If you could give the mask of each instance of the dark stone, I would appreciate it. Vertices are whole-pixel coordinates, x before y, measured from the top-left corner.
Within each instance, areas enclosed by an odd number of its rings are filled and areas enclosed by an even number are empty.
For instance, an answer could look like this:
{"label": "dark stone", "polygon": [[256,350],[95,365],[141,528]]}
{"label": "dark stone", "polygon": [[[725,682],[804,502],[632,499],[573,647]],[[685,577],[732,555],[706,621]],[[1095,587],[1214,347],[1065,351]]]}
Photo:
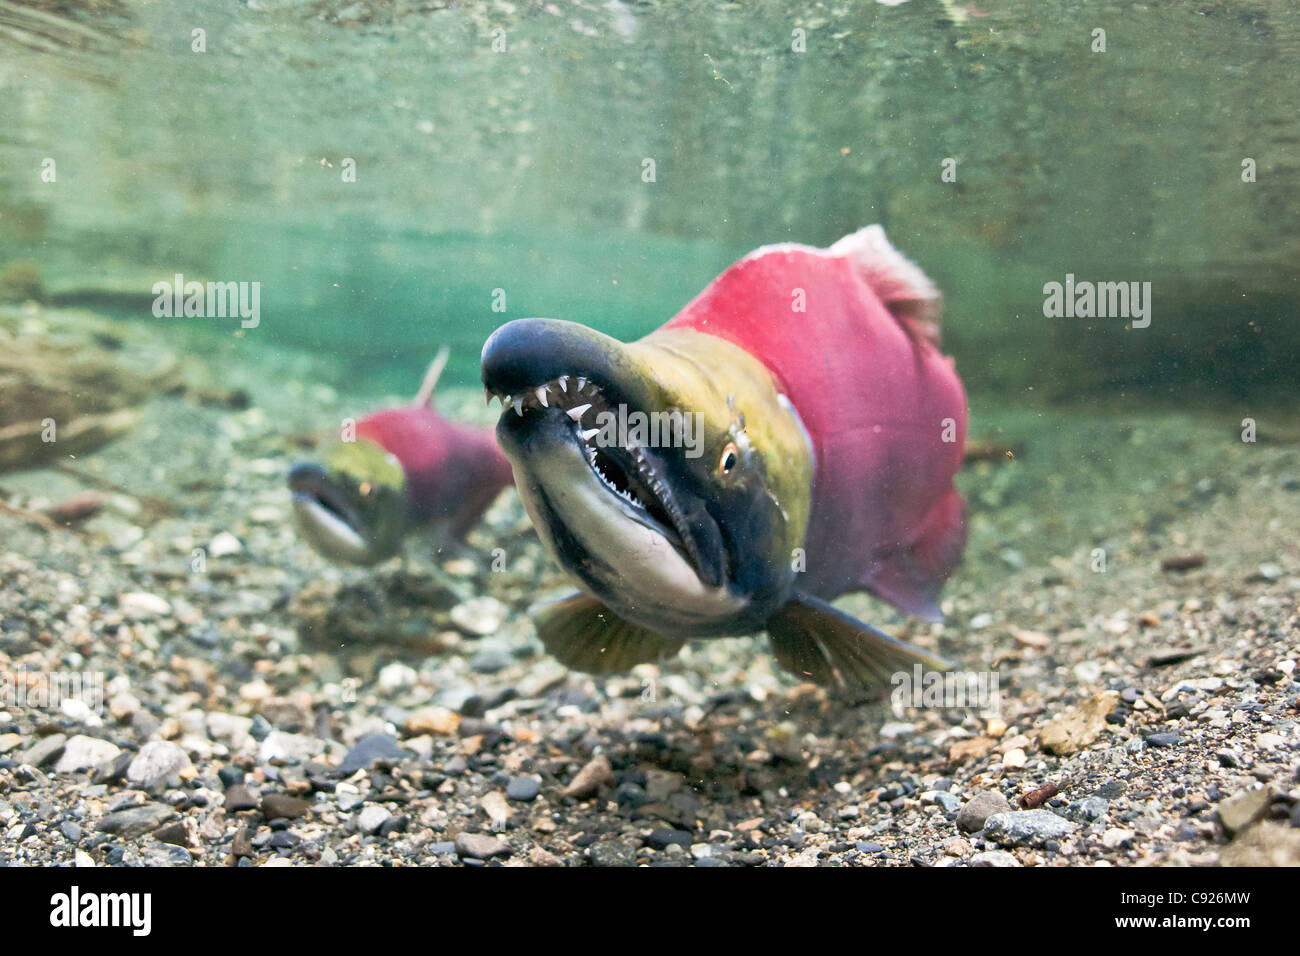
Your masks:
{"label": "dark stone", "polygon": [[267,820],[276,819],[292,820],[302,816],[310,809],[311,805],[308,801],[280,793],[270,793],[263,796],[261,806],[263,815]]}
{"label": "dark stone", "polygon": [[645,844],[656,850],[664,850],[670,845],[675,844],[689,848],[693,839],[690,833],[686,831],[660,827],[652,830],[645,840]]}
{"label": "dark stone", "polygon": [[81,827],[75,821],[67,820],[60,825],[60,831],[69,842],[76,844],[80,842],[82,835]]}
{"label": "dark stone", "polygon": [[259,802],[246,785],[240,784],[229,786],[225,793],[224,802],[225,809],[230,812],[235,812],[255,809],[259,806]]}
{"label": "dark stone", "polygon": [[177,817],[176,812],[169,807],[156,804],[146,804],[109,813],[100,820],[98,827],[100,831],[120,836],[128,839],[140,836],[153,830]]}
{"label": "dark stone", "polygon": [[602,867],[628,867],[635,866],[636,854],[636,847],[628,842],[616,840],[596,843],[587,850],[588,858],[593,866]]}
{"label": "dark stone", "polygon": [[115,758],[96,767],[91,775],[92,783],[115,783],[124,781],[127,769],[136,755],[127,749]]}
{"label": "dark stone", "polygon": [[1174,834],[1173,839],[1179,842],[1190,842],[1199,838],[1199,832],[1196,827],[1190,824],[1184,823],[1178,827]]}
{"label": "dark stone", "polygon": [[232,842],[231,849],[232,855],[239,857],[252,857],[255,851],[250,838],[249,830],[245,827],[241,827],[237,832]]}
{"label": "dark stone", "polygon": [[164,843],[187,847],[191,845],[191,838],[188,828],[183,820],[178,820],[161,827],[154,831],[154,837]]}
{"label": "dark stone", "polygon": [[375,732],[364,736],[351,748],[338,768],[338,772],[344,776],[348,776],[360,770],[366,770],[378,762],[395,763],[405,759],[407,755],[395,737],[387,733]]}
{"label": "dark stone", "polygon": [[470,663],[471,669],[481,674],[496,674],[510,667],[514,661],[507,651],[491,647],[484,647],[472,656]]}
{"label": "dark stone", "polygon": [[1127,784],[1120,780],[1110,780],[1101,784],[1094,792],[1095,796],[1108,800],[1112,800],[1123,794],[1127,788]]}
{"label": "dark stone", "polygon": [[1148,746],[1157,747],[1167,747],[1177,745],[1181,740],[1179,733],[1175,731],[1171,732],[1164,732],[1154,733],[1144,738]]}
{"label": "dark stone", "polygon": [[1019,846],[1044,846],[1046,842],[1059,839],[1077,829],[1078,825],[1048,810],[1033,809],[1029,810],[995,814],[986,820],[984,830],[986,838],[1006,845]]}
{"label": "dark stone", "polygon": [[261,714],[258,714],[253,717],[249,732],[251,737],[259,742],[264,740],[274,729],[273,725]]}
{"label": "dark stone", "polygon": [[448,760],[443,767],[443,772],[450,776],[457,776],[464,773],[469,768],[466,759],[463,755],[457,755]]}
{"label": "dark stone", "polygon": [[228,788],[232,786],[245,783],[245,775],[243,771],[237,767],[228,765],[220,768],[217,773],[220,780],[223,786]]}
{"label": "dark stone", "polygon": [[511,779],[507,786],[506,793],[509,799],[520,801],[530,801],[536,798],[540,792],[540,780],[534,776],[522,776]]}
{"label": "dark stone", "polygon": [[647,803],[647,795],[643,787],[635,783],[627,782],[618,787],[615,796],[619,808],[636,810]]}
{"label": "dark stone", "polygon": [[499,728],[487,721],[480,718],[466,718],[461,719],[457,729],[458,735],[462,738],[499,733]]}

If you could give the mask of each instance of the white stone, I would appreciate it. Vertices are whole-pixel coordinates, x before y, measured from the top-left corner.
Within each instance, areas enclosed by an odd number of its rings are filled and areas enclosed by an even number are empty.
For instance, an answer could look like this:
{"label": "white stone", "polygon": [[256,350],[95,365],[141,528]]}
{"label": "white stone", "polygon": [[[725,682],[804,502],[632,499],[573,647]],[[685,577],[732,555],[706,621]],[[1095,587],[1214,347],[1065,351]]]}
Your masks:
{"label": "white stone", "polygon": [[378,686],[381,692],[389,693],[413,686],[418,681],[418,673],[408,665],[398,662],[394,662],[381,669],[378,676]]}
{"label": "white stone", "polygon": [[459,628],[469,633],[485,636],[495,633],[501,626],[507,615],[507,607],[494,597],[477,597],[464,602],[453,607],[450,613],[451,621]]}
{"label": "white stone", "polygon": [[75,722],[92,727],[102,726],[103,720],[85,701],[79,698],[65,698],[60,703],[60,710],[64,716]]}
{"label": "white stone", "polygon": [[168,778],[191,766],[190,759],[183,749],[171,741],[154,741],[144,745],[127,769],[127,779],[131,782],[147,787],[164,781]]}
{"label": "white stone", "polygon": [[368,835],[376,833],[387,821],[392,816],[388,810],[380,806],[371,805],[362,810],[357,817],[357,830]]}
{"label": "white stone", "polygon": [[117,746],[108,741],[84,735],[79,735],[69,738],[63,752],[54,767],[55,772],[62,773],[90,769],[116,758],[121,752]]}
{"label": "white stone", "polygon": [[208,556],[218,558],[241,553],[244,547],[237,537],[227,531],[222,531],[212,538],[208,547]]}
{"label": "white stone", "polygon": [[172,610],[170,603],[163,598],[143,592],[128,592],[120,595],[118,601],[120,609],[128,616],[138,619],[148,619],[170,615]]}
{"label": "white stone", "polygon": [[251,718],[220,712],[209,712],[206,716],[206,725],[208,734],[215,739],[223,741],[237,749],[241,748],[248,742],[252,723]]}
{"label": "white stone", "polygon": [[1013,748],[1004,755],[1002,763],[1005,767],[1014,768],[1021,768],[1025,766],[1027,762],[1027,755],[1024,749],[1018,748]]}
{"label": "white stone", "polygon": [[320,754],[324,748],[323,741],[310,736],[274,730],[263,740],[259,750],[259,758],[264,764],[276,759],[285,760],[307,760]]}
{"label": "white stone", "polygon": [[1136,835],[1135,831],[1123,828],[1113,827],[1103,832],[1102,839],[1103,845],[1110,849],[1116,849],[1126,845],[1132,842]]}

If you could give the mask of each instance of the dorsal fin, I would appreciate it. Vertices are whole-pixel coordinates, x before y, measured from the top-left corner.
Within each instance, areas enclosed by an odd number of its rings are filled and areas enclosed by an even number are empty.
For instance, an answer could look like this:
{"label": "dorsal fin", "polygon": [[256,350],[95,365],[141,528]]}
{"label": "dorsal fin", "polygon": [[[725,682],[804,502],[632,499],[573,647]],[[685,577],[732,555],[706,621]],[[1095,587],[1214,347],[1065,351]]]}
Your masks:
{"label": "dorsal fin", "polygon": [[863,278],[893,315],[915,340],[925,339],[937,346],[940,338],[939,329],[941,294],[920,268],[890,244],[881,225],[876,224],[861,229],[842,238],[829,248],[829,253],[851,260]]}
{"label": "dorsal fin", "polygon": [[433,397],[437,382],[447,362],[449,355],[449,348],[444,344],[439,350],[426,372],[419,391],[411,403],[411,407],[419,407],[433,404]]}

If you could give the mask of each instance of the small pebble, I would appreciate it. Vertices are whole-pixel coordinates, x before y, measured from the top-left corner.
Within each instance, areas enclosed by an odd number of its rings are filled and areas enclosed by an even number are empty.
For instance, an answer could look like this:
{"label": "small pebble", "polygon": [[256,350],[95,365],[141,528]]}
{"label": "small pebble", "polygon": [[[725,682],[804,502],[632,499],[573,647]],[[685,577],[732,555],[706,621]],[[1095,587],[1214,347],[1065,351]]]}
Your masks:
{"label": "small pebble", "polygon": [[369,835],[375,834],[391,816],[390,812],[382,806],[371,805],[366,807],[358,814],[356,819],[357,829],[362,833]]}
{"label": "small pebble", "polygon": [[472,859],[485,860],[495,857],[509,855],[510,849],[503,841],[489,835],[462,832],[456,836],[454,845],[459,856]]}
{"label": "small pebble", "polygon": [[533,776],[513,777],[507,787],[506,795],[509,799],[524,802],[530,801],[537,797],[540,791],[541,783],[540,778]]}

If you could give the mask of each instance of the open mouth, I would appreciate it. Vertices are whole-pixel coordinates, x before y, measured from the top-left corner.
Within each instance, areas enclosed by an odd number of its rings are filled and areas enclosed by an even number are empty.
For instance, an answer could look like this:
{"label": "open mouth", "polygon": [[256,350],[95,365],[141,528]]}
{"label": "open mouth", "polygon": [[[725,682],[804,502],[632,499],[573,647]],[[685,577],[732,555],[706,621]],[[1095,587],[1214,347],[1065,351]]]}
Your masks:
{"label": "open mouth", "polygon": [[645,448],[634,444],[625,445],[609,441],[599,424],[603,412],[615,412],[601,388],[584,376],[563,375],[520,394],[511,395],[485,390],[488,403],[494,398],[502,399],[504,416],[517,415],[522,423],[548,415],[561,424],[567,418],[569,428],[595,476],[609,492],[619,497],[626,504],[629,515],[662,535],[703,578],[705,567],[687,519],[677,502],[660,468]]}
{"label": "open mouth", "polygon": [[359,540],[364,530],[362,522],[343,494],[334,487],[325,471],[316,464],[302,464],[294,467],[289,474],[289,482],[294,502],[305,507],[319,518],[321,524],[334,529],[336,533],[346,531]]}

